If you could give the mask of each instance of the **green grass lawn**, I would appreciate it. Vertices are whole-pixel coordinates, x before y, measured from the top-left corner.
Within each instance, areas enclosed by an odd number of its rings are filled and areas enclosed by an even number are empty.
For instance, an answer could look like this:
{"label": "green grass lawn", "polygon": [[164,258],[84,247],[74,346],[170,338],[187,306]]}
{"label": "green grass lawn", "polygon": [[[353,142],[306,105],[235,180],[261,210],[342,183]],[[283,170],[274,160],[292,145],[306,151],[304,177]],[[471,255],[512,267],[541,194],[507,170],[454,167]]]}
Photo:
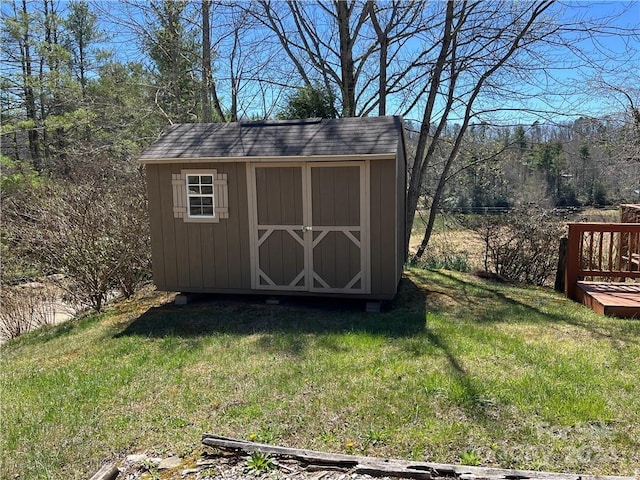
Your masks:
{"label": "green grass lawn", "polygon": [[112,307],[104,314],[92,315],[18,338],[1,346],[0,389],[2,414],[0,452],[2,478],[88,478],[106,461],[147,449],[159,454],[196,455],[200,450],[200,434],[208,432],[294,447],[460,464],[460,456],[479,458],[483,465],[600,474],[640,474],[640,321],[600,317],[548,290],[489,283],[468,275],[410,269],[395,302],[382,314],[365,314],[355,302],[287,300],[283,306],[269,306],[256,299],[213,299],[183,307],[163,304],[169,297],[155,293]]}

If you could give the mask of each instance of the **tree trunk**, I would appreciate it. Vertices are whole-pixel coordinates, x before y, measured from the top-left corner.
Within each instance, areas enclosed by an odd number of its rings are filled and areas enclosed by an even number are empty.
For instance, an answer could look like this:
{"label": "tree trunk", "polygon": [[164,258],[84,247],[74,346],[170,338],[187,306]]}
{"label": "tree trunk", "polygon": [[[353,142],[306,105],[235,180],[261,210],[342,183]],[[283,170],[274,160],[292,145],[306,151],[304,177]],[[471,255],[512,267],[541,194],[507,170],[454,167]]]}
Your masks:
{"label": "tree trunk", "polygon": [[212,81],[211,60],[210,29],[210,10],[211,0],[202,0],[202,88],[201,97],[202,107],[202,122],[207,123],[212,122],[211,99],[210,93]]}
{"label": "tree trunk", "polygon": [[40,140],[37,126],[38,122],[34,91],[32,85],[32,66],[29,24],[27,4],[26,0],[22,0],[22,9],[24,28],[20,46],[21,52],[21,62],[23,81],[23,89],[25,97],[26,118],[32,122],[32,127],[28,129],[28,134],[29,148],[33,165],[36,170],[42,170],[40,150]]}
{"label": "tree trunk", "polygon": [[379,66],[378,99],[378,116],[386,116],[386,103],[387,81],[387,67],[388,45],[388,35],[386,31],[382,29],[377,17],[374,0],[368,0],[367,5],[372,24],[376,33],[380,51]]}
{"label": "tree trunk", "polygon": [[[440,176],[430,209],[428,223],[421,244],[411,262],[416,262],[423,254],[429,241],[445,185],[448,179],[448,173],[460,150],[466,132],[473,115],[473,105],[488,79],[510,59],[518,49],[523,38],[529,31],[537,18],[552,5],[552,2],[542,2],[532,8],[529,18],[509,43],[505,52],[477,80],[466,103],[462,124],[455,137],[454,142]],[[456,58],[457,42],[455,30],[451,39],[453,43],[451,50],[451,58],[449,62],[451,67],[449,93],[449,103],[452,99],[455,80],[464,66],[457,63]],[[458,13],[461,17],[460,22],[464,23],[466,16],[463,11]],[[454,2],[447,2],[447,17],[449,17],[449,7]],[[430,151],[434,145],[435,137],[431,142]],[[444,118],[448,117],[448,113],[445,108]],[[445,36],[443,43],[447,41]]]}
{"label": "tree trunk", "polygon": [[231,103],[230,120],[235,123],[238,119],[238,113],[237,109],[238,101],[238,87],[239,79],[234,68],[234,61],[236,57],[239,43],[239,37],[237,29],[234,33],[234,42],[231,54],[230,61],[231,83]]}
{"label": "tree trunk", "polygon": [[[442,73],[448,61],[450,47],[452,40],[453,23],[455,18],[453,2],[447,2],[446,15],[441,48],[430,82],[429,94],[422,121],[415,159],[411,172],[407,194],[406,230],[405,239],[406,243],[405,248],[408,253],[410,239],[417,206],[421,192],[421,188],[426,170],[432,156],[435,151],[435,147],[446,122],[446,114],[441,121],[429,144],[429,134],[434,106],[441,84]],[[451,96],[447,106],[451,108]]]}
{"label": "tree trunk", "polygon": [[185,121],[185,112],[182,111],[182,91],[180,66],[181,46],[179,36],[178,26],[180,22],[180,15],[176,6],[171,6],[168,11],[167,26],[169,35],[170,67],[171,89],[173,100],[173,117],[180,122]]}
{"label": "tree trunk", "polygon": [[350,34],[350,27],[349,22],[353,5],[349,6],[346,1],[336,1],[338,28],[339,32],[341,75],[341,89],[343,108],[342,117],[351,117],[355,116],[355,75],[352,47],[353,47],[352,40]]}

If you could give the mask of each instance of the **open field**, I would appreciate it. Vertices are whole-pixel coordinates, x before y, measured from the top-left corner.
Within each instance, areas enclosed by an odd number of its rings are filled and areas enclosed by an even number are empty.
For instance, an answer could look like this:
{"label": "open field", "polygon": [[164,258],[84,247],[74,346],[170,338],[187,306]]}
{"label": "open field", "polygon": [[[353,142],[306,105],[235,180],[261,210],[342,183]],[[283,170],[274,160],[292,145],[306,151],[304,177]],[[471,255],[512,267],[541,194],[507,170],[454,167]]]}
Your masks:
{"label": "open field", "polygon": [[[481,217],[477,214],[442,213],[437,216],[429,246],[422,260],[429,266],[441,266],[444,262],[446,266],[459,265],[465,265],[467,271],[484,270],[484,245],[480,236],[465,225],[470,218]],[[620,222],[620,208],[585,208],[562,217],[558,217],[559,221]],[[422,240],[427,219],[427,213],[418,211],[416,215],[413,229],[409,244],[409,249],[412,253],[416,251]],[[550,248],[557,248],[556,244],[552,241]]]}
{"label": "open field", "polygon": [[585,208],[584,210],[572,216],[571,221],[605,222],[620,222],[620,208]]}
{"label": "open field", "polygon": [[[461,220],[462,216],[458,214],[438,214],[428,249],[423,259],[428,264],[436,264],[448,261],[450,263],[460,262],[467,266],[467,270],[471,271],[481,269],[484,263],[484,245],[479,236],[462,224]],[[425,230],[426,218],[421,218],[418,212],[409,244],[409,250],[412,254],[416,251],[422,240]]]}
{"label": "open field", "polygon": [[150,291],[136,300],[114,306],[108,311],[30,333],[1,345],[0,388],[2,397],[1,478],[88,478],[104,461],[144,450],[185,455],[198,453],[201,433],[209,432],[295,447],[456,463],[465,452],[473,452],[484,465],[603,474],[639,475],[640,462],[640,321],[600,317],[548,290],[492,284],[468,275],[409,269],[396,302],[380,315],[363,314],[359,303],[289,300],[282,306],[268,306],[256,299],[213,299],[181,308],[165,303],[171,297]]}

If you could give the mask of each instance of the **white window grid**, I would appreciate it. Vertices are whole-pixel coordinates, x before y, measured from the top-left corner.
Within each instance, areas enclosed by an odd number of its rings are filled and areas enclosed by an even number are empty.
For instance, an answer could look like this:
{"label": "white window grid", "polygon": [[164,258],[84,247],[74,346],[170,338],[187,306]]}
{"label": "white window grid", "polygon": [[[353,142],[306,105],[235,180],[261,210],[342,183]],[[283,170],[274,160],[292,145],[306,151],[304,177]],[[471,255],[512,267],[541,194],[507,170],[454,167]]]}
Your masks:
{"label": "white window grid", "polygon": [[214,176],[210,174],[187,174],[186,177],[187,201],[188,200],[187,210],[189,218],[215,218]]}

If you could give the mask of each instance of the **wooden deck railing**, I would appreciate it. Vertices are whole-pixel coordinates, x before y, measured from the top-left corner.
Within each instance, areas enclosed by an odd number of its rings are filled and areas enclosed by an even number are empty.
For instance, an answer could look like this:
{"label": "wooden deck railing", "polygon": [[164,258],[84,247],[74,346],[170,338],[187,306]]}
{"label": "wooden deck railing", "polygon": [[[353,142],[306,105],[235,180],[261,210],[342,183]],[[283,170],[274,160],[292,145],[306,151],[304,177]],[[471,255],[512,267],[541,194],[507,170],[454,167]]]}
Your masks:
{"label": "wooden deck railing", "polygon": [[576,285],[578,281],[587,278],[597,281],[624,281],[628,279],[640,279],[640,224],[636,223],[569,223],[565,280],[565,293],[570,298],[576,299]]}

